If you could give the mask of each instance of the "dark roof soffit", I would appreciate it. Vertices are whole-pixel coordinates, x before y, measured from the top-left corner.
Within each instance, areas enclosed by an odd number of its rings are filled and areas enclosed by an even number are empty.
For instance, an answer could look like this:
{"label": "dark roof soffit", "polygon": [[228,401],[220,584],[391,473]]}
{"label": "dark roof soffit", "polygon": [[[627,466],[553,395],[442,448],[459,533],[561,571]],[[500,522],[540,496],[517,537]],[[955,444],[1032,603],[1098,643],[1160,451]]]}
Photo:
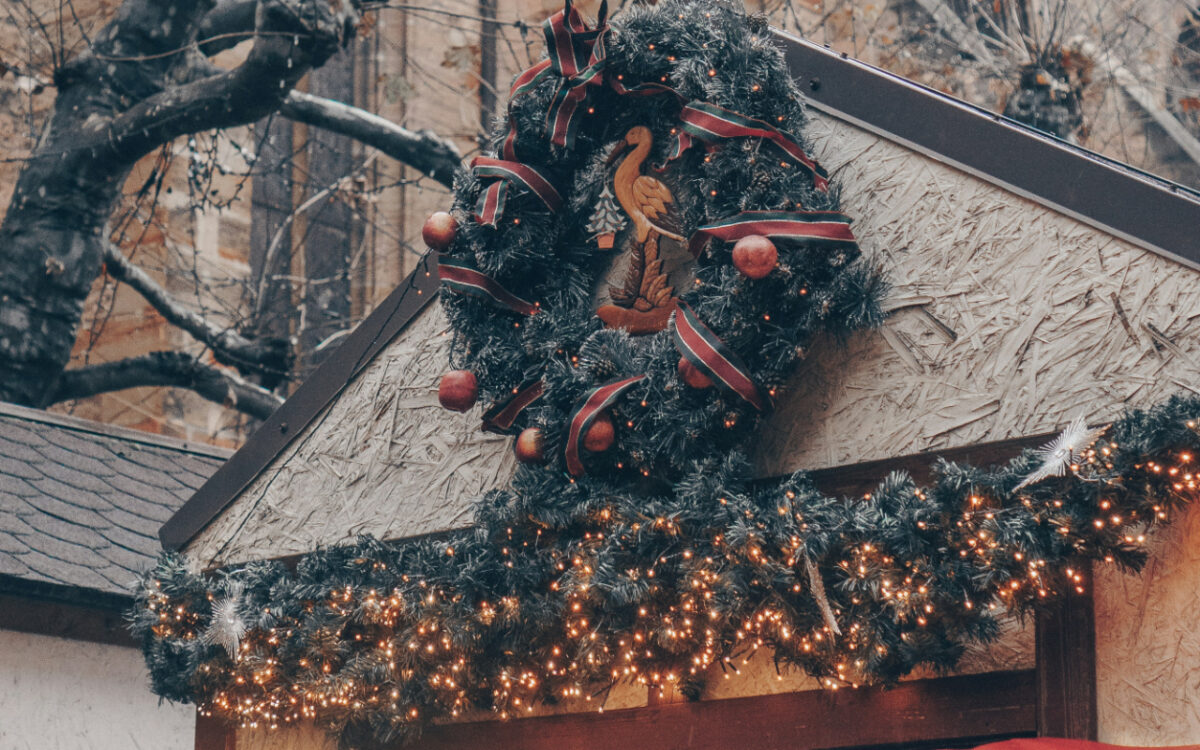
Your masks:
{"label": "dark roof soffit", "polygon": [[424,257],[415,269],[343,342],[259,428],[235,454],[219,468],[160,530],[159,537],[166,549],[180,549],[220,514],[339,394],[353,379],[397,334],[405,328],[436,295],[438,284],[435,254],[431,252]]}
{"label": "dark roof soffit", "polygon": [[[1046,135],[1021,124],[786,33],[775,31],[788,63],[810,103],[818,109],[1071,216],[1200,271],[1200,194]],[[222,512],[342,390],[364,366],[418,315],[437,293],[436,264],[430,252],[419,266],[349,337],[161,529],[160,538],[167,549],[180,549]]]}
{"label": "dark roof soffit", "polygon": [[1200,193],[1104,157],[988,111],[786,33],[773,32],[803,93],[814,107],[1044,205],[1200,271]]}

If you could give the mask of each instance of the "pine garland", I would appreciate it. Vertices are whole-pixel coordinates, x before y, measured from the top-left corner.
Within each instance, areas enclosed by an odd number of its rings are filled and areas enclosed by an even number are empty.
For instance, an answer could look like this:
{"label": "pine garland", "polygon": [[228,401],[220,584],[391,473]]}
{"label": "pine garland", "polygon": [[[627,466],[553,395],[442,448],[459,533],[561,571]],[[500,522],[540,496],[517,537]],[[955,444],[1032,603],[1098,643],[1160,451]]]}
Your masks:
{"label": "pine garland", "polygon": [[[476,373],[485,399],[498,402],[532,379],[541,378],[546,394],[519,418],[544,430],[551,461],[519,469],[511,485],[479,500],[474,528],[433,539],[359,543],[305,555],[292,572],[278,562],[253,563],[210,577],[191,573],[183,557],[167,554],[147,576],[132,614],[157,693],[243,724],[273,726],[309,718],[335,731],[347,746],[411,735],[430,719],[483,708],[508,717],[540,703],[593,698],[615,682],[674,683],[694,697],[708,673],[750,649],[768,648],[781,667],[799,669],[834,684],[892,683],[919,666],[952,667],[967,645],[995,637],[1000,619],[1081,585],[1070,565],[1078,558],[1106,559],[1135,570],[1144,560],[1144,533],[1196,494],[1192,458],[1200,448],[1200,398],[1180,398],[1121,419],[1062,476],[1022,485],[1042,460],[1035,451],[991,470],[940,462],[928,488],[895,473],[864,499],[822,496],[803,471],[778,481],[755,482],[740,447],[750,443],[760,420],[752,405],[715,389],[699,391],[681,384],[670,331],[638,338],[601,327],[589,304],[601,270],[587,224],[605,184],[607,146],[636,123],[652,125],[656,145],[648,164],[668,160],[682,101],[707,102],[797,134],[805,121],[797,90],[762,21],[715,0],[669,1],[627,11],[605,36],[604,77],[630,89],[644,83],[669,86],[677,96],[631,96],[612,86],[592,87],[571,149],[551,143],[546,118],[561,81],[547,75],[515,97],[493,140],[497,153],[513,127],[518,160],[553,177],[567,203],[557,214],[532,192],[511,189],[495,228],[470,219],[489,182],[467,173],[456,184],[455,211],[461,229],[448,254],[540,307],[534,316],[503,309],[485,299],[447,292],[440,298],[455,331],[452,360]],[[745,361],[750,375],[768,394],[782,386],[797,357],[818,335],[843,334],[878,322],[882,285],[849,248],[808,241],[779,242],[780,269],[755,282],[732,269],[729,242],[713,241],[697,261],[696,284],[681,295],[705,324]],[[813,176],[759,138],[735,138],[711,150],[694,146],[672,163],[692,188],[677,195],[687,233],[746,211],[838,211],[837,189],[821,190]],[[610,380],[645,375],[613,408],[619,433],[615,449],[585,458],[585,476],[564,472],[565,424],[580,396]]]}

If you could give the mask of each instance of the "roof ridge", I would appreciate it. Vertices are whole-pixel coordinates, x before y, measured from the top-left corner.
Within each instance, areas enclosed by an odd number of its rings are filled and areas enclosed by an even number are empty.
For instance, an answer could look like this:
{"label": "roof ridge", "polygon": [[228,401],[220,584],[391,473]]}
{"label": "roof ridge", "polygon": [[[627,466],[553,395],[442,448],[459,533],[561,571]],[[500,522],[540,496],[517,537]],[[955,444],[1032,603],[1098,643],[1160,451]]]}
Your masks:
{"label": "roof ridge", "polygon": [[226,460],[233,454],[232,450],[202,443],[192,442],[81,418],[0,401],[0,417],[6,416],[124,441],[191,454]]}

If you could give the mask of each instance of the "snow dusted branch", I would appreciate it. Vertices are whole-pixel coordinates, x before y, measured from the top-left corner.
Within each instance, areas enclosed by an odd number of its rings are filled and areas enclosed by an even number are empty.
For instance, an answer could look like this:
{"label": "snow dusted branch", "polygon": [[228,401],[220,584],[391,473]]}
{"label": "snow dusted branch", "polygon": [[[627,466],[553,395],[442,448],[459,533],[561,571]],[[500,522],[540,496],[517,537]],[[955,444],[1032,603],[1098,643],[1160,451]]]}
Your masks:
{"label": "snow dusted branch", "polygon": [[414,131],[402,127],[382,117],[347,104],[291,90],[278,112],[289,119],[351,137],[423,172],[447,187],[451,187],[455,170],[461,165],[462,155],[453,142],[428,130]]}
{"label": "snow dusted branch", "polygon": [[102,393],[142,386],[170,386],[188,389],[211,401],[260,419],[265,419],[284,401],[279,396],[239,377],[229,370],[204,364],[186,353],[175,351],[161,351],[118,361],[63,371],[46,404],[92,396]]}

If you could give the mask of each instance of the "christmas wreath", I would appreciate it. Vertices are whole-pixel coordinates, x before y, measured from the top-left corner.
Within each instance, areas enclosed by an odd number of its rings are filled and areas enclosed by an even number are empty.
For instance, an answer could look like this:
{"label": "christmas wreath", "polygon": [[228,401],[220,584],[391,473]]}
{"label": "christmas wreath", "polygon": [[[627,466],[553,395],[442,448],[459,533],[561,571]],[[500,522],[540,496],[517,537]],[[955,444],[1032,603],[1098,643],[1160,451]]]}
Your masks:
{"label": "christmas wreath", "polygon": [[358,544],[306,554],[293,572],[276,562],[255,563],[208,577],[190,572],[181,556],[165,555],[145,580],[133,613],[157,693],[246,725],[278,725],[309,718],[336,731],[347,744],[408,734],[430,719],[482,708],[505,715],[569,698],[602,703],[605,689],[620,681],[673,684],[694,697],[708,675],[750,649],[768,648],[779,667],[801,669],[833,686],[893,682],[921,665],[952,667],[967,644],[995,637],[1000,618],[1082,585],[1071,560],[1089,556],[1139,566],[1145,530],[1195,494],[1191,455],[1200,448],[1200,400],[1177,398],[1153,410],[1129,414],[1105,432],[1074,424],[1056,443],[993,470],[941,463],[927,489],[896,473],[863,499],[822,496],[803,472],[773,481],[754,481],[743,450],[794,364],[815,342],[878,323],[882,282],[863,262],[830,178],[803,148],[801,98],[763,20],[715,0],[669,0],[588,25],[571,5],[545,23],[548,57],[517,78],[490,157],[479,157],[456,184],[453,210],[430,218],[425,239],[441,251],[442,305],[453,327],[452,366],[439,391],[444,406],[462,411],[483,400],[485,429],[513,435],[521,464],[511,484],[480,499],[474,528],[444,538]]}

